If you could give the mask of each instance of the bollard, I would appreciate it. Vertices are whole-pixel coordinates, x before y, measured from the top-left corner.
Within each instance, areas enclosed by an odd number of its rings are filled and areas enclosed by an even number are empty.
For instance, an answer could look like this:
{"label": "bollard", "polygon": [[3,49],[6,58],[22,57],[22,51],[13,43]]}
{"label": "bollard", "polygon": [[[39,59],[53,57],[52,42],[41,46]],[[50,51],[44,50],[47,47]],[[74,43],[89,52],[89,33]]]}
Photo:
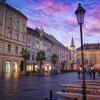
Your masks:
{"label": "bollard", "polygon": [[45,100],[57,100],[57,98],[53,98],[52,91],[51,89],[50,92],[49,98],[45,98]]}
{"label": "bollard", "polygon": [[52,90],[50,90],[50,99],[52,99]]}

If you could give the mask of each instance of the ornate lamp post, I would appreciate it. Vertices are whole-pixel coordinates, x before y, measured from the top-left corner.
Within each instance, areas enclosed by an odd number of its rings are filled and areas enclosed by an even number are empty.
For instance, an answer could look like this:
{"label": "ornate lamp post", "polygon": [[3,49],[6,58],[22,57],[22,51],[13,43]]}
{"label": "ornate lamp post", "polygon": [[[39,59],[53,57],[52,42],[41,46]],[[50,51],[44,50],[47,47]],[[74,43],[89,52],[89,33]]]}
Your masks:
{"label": "ornate lamp post", "polygon": [[83,91],[82,90],[83,96],[83,100],[86,100],[86,90],[85,77],[85,73],[84,60],[83,47],[83,38],[82,31],[82,27],[84,20],[84,16],[86,11],[84,9],[79,2],[79,5],[75,12],[79,26],[80,26],[80,31],[81,45],[81,58],[82,62],[83,74],[83,78],[82,76],[83,81],[82,85]]}

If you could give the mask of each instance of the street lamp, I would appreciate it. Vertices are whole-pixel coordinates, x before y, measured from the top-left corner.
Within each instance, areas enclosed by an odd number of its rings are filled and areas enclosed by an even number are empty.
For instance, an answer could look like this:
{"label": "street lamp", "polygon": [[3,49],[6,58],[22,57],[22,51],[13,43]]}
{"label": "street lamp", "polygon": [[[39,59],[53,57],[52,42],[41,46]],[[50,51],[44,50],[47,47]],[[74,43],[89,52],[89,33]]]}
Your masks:
{"label": "street lamp", "polygon": [[83,47],[83,38],[82,31],[82,27],[84,20],[84,16],[86,11],[84,9],[79,2],[79,5],[75,12],[79,26],[80,26],[80,31],[81,45],[81,58],[82,62],[83,74],[82,78],[83,80],[82,86],[83,90],[82,89],[83,96],[83,100],[86,100],[86,90],[85,77],[85,73],[84,60]]}

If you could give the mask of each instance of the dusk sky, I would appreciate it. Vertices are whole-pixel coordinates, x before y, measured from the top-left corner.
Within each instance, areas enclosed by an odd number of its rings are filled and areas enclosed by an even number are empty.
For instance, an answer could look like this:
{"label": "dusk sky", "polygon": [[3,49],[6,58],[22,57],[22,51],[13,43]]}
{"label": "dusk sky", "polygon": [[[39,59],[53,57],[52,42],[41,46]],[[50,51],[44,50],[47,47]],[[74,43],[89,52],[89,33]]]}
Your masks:
{"label": "dusk sky", "polygon": [[51,34],[54,36],[62,43],[66,46],[70,46],[70,44],[72,36],[73,36],[76,48],[80,46],[80,35],[79,26],[77,23],[76,17],[75,15],[75,11],[78,5],[78,3],[82,3],[82,5],[86,11],[85,17],[85,21],[83,27],[84,42],[87,43],[95,43],[100,42],[100,0],[7,0],[7,4],[8,3],[12,6],[24,13],[28,18],[28,26],[33,28],[42,26],[45,29],[43,30],[49,34]]}

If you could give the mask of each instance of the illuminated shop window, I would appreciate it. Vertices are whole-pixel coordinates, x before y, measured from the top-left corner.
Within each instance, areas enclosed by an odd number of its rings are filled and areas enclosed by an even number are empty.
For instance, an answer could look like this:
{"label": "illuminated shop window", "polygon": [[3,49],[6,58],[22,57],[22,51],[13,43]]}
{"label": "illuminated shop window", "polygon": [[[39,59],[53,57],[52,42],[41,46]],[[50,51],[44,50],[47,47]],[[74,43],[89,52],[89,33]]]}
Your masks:
{"label": "illuminated shop window", "polygon": [[14,64],[13,68],[14,72],[18,72],[18,62],[14,62]]}
{"label": "illuminated shop window", "polygon": [[8,61],[7,60],[6,65],[5,71],[7,72],[11,72],[11,63],[12,62]]}

